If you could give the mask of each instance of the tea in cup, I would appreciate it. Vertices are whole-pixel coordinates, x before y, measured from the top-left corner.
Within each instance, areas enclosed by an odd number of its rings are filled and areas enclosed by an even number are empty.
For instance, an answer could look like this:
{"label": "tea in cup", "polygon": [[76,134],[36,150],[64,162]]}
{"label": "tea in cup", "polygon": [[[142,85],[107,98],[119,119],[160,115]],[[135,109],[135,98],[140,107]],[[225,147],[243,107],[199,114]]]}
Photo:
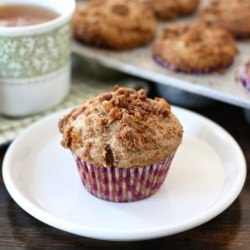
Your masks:
{"label": "tea in cup", "polygon": [[54,0],[38,0],[34,6],[34,1],[30,0],[0,0],[0,114],[11,116],[25,116],[46,110],[58,104],[65,98],[69,91],[70,87],[70,82],[71,28],[71,21],[75,6],[75,0],[69,0],[62,1]]}

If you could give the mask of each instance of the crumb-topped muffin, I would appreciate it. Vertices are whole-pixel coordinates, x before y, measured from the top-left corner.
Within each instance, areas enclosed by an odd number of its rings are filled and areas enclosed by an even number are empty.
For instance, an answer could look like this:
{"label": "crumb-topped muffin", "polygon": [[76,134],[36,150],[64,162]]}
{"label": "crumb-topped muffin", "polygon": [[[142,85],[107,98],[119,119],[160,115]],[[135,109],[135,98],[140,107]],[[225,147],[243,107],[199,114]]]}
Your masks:
{"label": "crumb-topped muffin", "polygon": [[142,4],[132,0],[94,0],[89,2],[85,3],[76,10],[73,20],[73,34],[76,39],[90,45],[118,50],[122,50],[131,49],[143,45],[148,44],[153,38],[156,30],[157,24],[156,20],[152,11]]}
{"label": "crumb-topped muffin", "polygon": [[222,28],[209,27],[202,23],[186,24],[188,23],[180,23],[178,24],[170,25],[163,30],[156,39],[153,48],[153,56],[156,62],[162,66],[171,69],[171,70],[197,74],[225,70],[233,61],[236,54],[236,44],[231,34]]}
{"label": "crumb-topped muffin", "polygon": [[170,20],[180,16],[191,14],[197,10],[199,4],[199,0],[164,0],[166,1],[160,0],[136,0],[145,4],[153,10],[155,14],[159,19],[166,20]]}
{"label": "crumb-topped muffin", "polygon": [[250,37],[250,0],[213,0],[200,12],[200,19],[206,23],[213,26],[222,27],[226,29],[232,33],[236,37],[241,38]]}
{"label": "crumb-topped muffin", "polygon": [[[113,91],[101,94],[84,102],[61,120],[58,125],[63,136],[62,141],[63,146],[71,150],[75,157],[84,186],[94,195],[106,200],[117,201],[132,201],[146,198],[157,191],[165,178],[173,157],[182,140],[183,129],[180,123],[176,117],[171,111],[170,105],[163,99],[159,98],[152,99],[147,98],[144,90],[135,91],[134,89],[124,88],[116,86]],[[90,178],[88,173],[92,173]]]}

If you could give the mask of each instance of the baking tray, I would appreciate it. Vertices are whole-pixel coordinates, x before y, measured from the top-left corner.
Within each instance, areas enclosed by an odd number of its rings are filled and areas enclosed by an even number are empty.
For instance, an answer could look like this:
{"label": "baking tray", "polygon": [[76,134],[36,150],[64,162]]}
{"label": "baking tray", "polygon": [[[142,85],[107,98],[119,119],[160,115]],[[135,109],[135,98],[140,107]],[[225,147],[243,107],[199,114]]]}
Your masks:
{"label": "baking tray", "polygon": [[[228,70],[223,73],[215,73],[204,75],[191,75],[180,73],[175,73],[163,68],[154,62],[152,58],[152,44],[140,48],[122,52],[115,52],[107,50],[90,47],[76,41],[73,41],[72,48],[73,52],[87,59],[98,63],[115,70],[135,76],[161,84],[167,85],[195,94],[207,97],[227,103],[247,109],[250,109],[250,92],[243,87],[239,80],[242,68],[245,63],[250,57],[250,41],[242,41],[237,43],[239,51],[232,66]],[[182,18],[178,21],[192,21],[195,17],[190,17],[188,18]],[[159,28],[160,29],[173,22],[167,22],[160,25]],[[205,4],[206,0],[203,0],[201,6]]]}

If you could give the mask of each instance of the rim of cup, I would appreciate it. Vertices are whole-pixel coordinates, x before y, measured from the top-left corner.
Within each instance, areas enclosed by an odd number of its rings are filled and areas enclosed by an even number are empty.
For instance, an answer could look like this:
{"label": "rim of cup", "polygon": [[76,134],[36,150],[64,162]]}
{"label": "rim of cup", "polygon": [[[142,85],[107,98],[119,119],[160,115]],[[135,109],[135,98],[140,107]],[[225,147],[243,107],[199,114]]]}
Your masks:
{"label": "rim of cup", "polygon": [[[32,33],[40,33],[45,32],[48,28],[52,29],[51,28],[59,26],[70,20],[72,16],[76,6],[76,4],[75,0],[66,0],[62,1],[54,0],[45,0],[36,1],[34,4],[34,1],[30,0],[0,0],[0,6],[22,4],[29,5],[33,5],[37,6],[46,7],[58,13],[60,15],[57,17],[49,21],[38,24],[31,25],[25,26],[18,26],[12,27],[0,26],[0,32],[1,36],[13,36],[26,35]],[[55,7],[58,6],[58,8]]]}

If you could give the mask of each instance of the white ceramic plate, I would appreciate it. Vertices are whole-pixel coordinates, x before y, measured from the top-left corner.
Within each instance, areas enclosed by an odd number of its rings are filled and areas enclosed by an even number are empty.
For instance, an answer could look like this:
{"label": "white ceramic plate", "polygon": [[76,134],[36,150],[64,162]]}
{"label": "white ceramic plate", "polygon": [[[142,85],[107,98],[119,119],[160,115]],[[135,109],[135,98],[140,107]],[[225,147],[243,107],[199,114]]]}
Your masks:
{"label": "white ceramic plate", "polygon": [[65,111],[50,116],[32,125],[15,140],[10,147],[5,157],[3,165],[3,176],[5,184],[11,196],[28,213],[47,224],[65,231],[92,238],[110,240],[138,240],[154,238],[174,234],[197,226],[208,221],[226,209],[238,196],[243,186],[246,175],[246,163],[241,150],[233,138],[223,129],[206,118],[186,110],[178,108],[172,108],[186,129],[183,143],[179,149],[168,176],[163,185],[157,193],[151,197],[141,201],[130,203],[116,203],[104,201],[94,197],[83,188],[71,154],[60,146],[60,135],[57,128],[57,121]]}

